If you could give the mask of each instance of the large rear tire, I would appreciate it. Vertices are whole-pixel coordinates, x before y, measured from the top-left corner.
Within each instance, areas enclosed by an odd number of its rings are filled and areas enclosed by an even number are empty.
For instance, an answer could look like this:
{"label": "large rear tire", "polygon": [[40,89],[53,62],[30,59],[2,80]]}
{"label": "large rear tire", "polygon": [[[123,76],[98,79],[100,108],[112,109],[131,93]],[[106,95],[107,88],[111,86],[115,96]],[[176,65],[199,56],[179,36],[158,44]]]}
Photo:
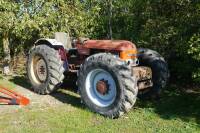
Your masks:
{"label": "large rear tire", "polygon": [[32,48],[29,53],[27,63],[27,72],[28,78],[35,92],[41,94],[49,94],[58,89],[58,88],[61,84],[64,78],[64,74],[63,76],[64,70],[63,63],[57,50],[54,49],[46,45],[39,45]]}
{"label": "large rear tire", "polygon": [[151,68],[152,70],[152,75],[153,87],[149,88],[139,91],[138,96],[141,98],[159,98],[160,95],[164,87],[165,87],[169,77],[169,72],[167,63],[161,55],[157,52],[150,49],[144,48],[140,48],[138,49],[138,53],[139,65],[142,66],[146,66]]}
{"label": "large rear tire", "polygon": [[137,97],[137,93],[138,91],[136,78],[131,74],[131,67],[125,64],[125,62],[116,57],[112,56],[114,55],[103,53],[99,53],[101,54],[96,54],[91,56],[87,59],[86,59],[84,63],[81,67],[78,74],[78,81],[77,81],[82,101],[87,106],[93,111],[101,114],[102,115],[112,118],[116,118],[127,112],[131,109],[135,102]]}

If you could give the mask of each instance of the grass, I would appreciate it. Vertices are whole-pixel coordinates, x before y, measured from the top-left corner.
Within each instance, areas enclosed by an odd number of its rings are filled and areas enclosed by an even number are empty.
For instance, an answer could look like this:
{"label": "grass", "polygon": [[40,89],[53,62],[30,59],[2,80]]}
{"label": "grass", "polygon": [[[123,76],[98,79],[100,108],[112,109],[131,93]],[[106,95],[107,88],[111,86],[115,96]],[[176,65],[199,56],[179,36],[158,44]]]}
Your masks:
{"label": "grass", "polygon": [[[3,133],[42,133],[46,132],[53,133],[84,132],[91,133],[110,132],[117,133],[146,133],[144,132],[153,133],[194,133],[200,132],[200,94],[196,93],[186,93],[179,91],[179,88],[175,87],[169,87],[164,93],[161,100],[157,101],[144,101],[138,100],[134,108],[129,113],[122,116],[121,118],[112,120],[104,117],[100,115],[94,113],[88,110],[85,106],[81,104],[79,96],[75,93],[73,91],[62,89],[58,92],[52,95],[54,97],[64,103],[64,104],[54,108],[47,105],[47,108],[32,108],[28,106],[21,108],[14,113],[6,113],[0,116],[0,132]],[[28,85],[23,77],[17,77],[9,80],[13,82],[10,82],[0,79],[0,84],[5,83],[5,85],[10,85],[12,88],[16,84],[27,87]]]}

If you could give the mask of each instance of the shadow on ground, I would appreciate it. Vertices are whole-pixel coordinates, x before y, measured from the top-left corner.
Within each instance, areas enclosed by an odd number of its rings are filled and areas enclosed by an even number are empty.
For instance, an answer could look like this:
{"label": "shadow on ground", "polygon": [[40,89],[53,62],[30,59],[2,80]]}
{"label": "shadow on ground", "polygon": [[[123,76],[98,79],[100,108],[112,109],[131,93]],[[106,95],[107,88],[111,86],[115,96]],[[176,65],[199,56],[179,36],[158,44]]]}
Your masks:
{"label": "shadow on ground", "polygon": [[[159,114],[161,118],[170,120],[179,118],[180,119],[187,122],[192,120],[196,121],[196,123],[200,125],[200,94],[198,93],[187,93],[179,90],[183,90],[176,87],[168,87],[168,88],[164,93],[162,97],[159,101],[146,101],[138,100],[137,103],[136,107],[138,107],[144,109],[152,108],[155,113]],[[81,104],[80,99],[77,95],[73,95],[77,92],[76,79],[77,78],[71,77],[67,78],[61,86],[61,90],[59,90],[51,95],[60,101],[64,103],[70,104],[73,106],[80,108],[85,108],[85,106]],[[27,80],[24,76],[16,76],[9,80],[10,81],[22,87],[30,89],[31,87]],[[66,90],[64,89],[70,90],[71,93],[66,93],[66,91],[62,91],[62,90]]]}
{"label": "shadow on ground", "polygon": [[52,96],[63,103],[66,103],[79,108],[83,108],[81,109],[85,108],[83,104],[81,104],[80,98],[67,93],[62,91],[58,91],[50,95]]}
{"label": "shadow on ground", "polygon": [[31,90],[31,86],[29,82],[28,83],[28,79],[24,76],[22,75],[20,76],[13,76],[13,77],[9,79],[9,81],[17,85],[27,89]]}
{"label": "shadow on ground", "polygon": [[[64,103],[71,104],[73,106],[83,109],[85,109],[85,107],[81,102],[81,101],[80,97],[77,96],[78,88],[76,85],[76,80],[77,80],[76,76],[72,75],[69,76],[71,77],[66,77],[64,80],[62,85],[61,85],[59,90],[54,93],[53,93],[50,95],[54,97],[58,100]],[[65,90],[70,90],[66,92]],[[68,92],[70,91],[71,93]]]}
{"label": "shadow on ground", "polygon": [[[72,77],[68,78],[65,79],[63,83],[60,87],[60,89],[55,92],[54,92],[51,94],[49,94],[58,100],[63,103],[66,103],[79,108],[84,108],[86,107],[82,104],[81,103],[80,97],[76,96],[78,95],[72,95],[76,93],[77,93],[76,78],[75,79],[72,75]],[[10,77],[9,81],[14,83],[15,84],[31,91],[33,91],[32,87],[31,89],[31,84],[29,83],[27,78],[24,76],[15,76],[11,78]],[[65,90],[70,90],[68,91]],[[68,92],[70,91],[71,93]]]}
{"label": "shadow on ground", "polygon": [[169,87],[164,93],[162,97],[159,101],[141,101],[138,103],[138,107],[141,108],[153,108],[154,112],[160,115],[161,118],[170,120],[179,118],[187,122],[193,120],[198,124],[200,125],[200,94],[195,92],[189,93],[181,91],[181,89],[178,89],[173,87]]}

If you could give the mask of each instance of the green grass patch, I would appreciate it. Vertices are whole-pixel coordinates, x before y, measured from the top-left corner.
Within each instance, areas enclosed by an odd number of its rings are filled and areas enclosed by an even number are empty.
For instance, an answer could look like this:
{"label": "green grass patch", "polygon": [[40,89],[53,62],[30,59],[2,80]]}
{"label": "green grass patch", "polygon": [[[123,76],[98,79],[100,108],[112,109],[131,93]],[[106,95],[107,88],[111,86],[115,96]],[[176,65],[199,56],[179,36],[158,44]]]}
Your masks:
{"label": "green grass patch", "polygon": [[5,87],[10,89],[14,89],[16,86],[16,84],[8,81],[2,78],[0,78],[0,86]]}
{"label": "green grass patch", "polygon": [[[59,91],[60,95],[51,95],[58,100],[62,101],[64,105],[56,107],[48,107],[44,109],[35,107],[29,107],[29,106],[21,108],[14,113],[8,113],[0,116],[0,133],[34,133],[42,133],[46,132],[51,133],[65,133],[76,132],[99,133],[142,133],[146,132],[151,133],[196,133],[200,132],[200,94],[193,94],[184,93],[175,88],[167,88],[160,101],[144,101],[138,100],[136,105],[134,107],[129,113],[124,115],[118,119],[112,119],[106,118],[98,114],[92,112],[83,105],[82,105],[80,101],[80,97],[75,93],[71,91],[67,90],[63,90]],[[0,83],[5,81],[0,81]]]}

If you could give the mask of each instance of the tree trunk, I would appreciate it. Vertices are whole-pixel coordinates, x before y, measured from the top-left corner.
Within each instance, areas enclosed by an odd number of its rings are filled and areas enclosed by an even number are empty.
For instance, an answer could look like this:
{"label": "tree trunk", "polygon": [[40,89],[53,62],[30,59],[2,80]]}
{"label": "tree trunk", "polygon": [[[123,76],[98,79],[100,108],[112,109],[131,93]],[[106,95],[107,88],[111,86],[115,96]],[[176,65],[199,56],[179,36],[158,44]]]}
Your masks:
{"label": "tree trunk", "polygon": [[9,75],[11,73],[9,63],[10,65],[11,58],[10,54],[9,41],[9,37],[7,32],[5,33],[3,33],[3,53],[4,51],[3,55],[4,54],[3,58],[4,56],[3,61],[3,72],[5,75]]}
{"label": "tree trunk", "polygon": [[112,34],[112,0],[109,0],[109,38],[112,39],[113,39]]}

